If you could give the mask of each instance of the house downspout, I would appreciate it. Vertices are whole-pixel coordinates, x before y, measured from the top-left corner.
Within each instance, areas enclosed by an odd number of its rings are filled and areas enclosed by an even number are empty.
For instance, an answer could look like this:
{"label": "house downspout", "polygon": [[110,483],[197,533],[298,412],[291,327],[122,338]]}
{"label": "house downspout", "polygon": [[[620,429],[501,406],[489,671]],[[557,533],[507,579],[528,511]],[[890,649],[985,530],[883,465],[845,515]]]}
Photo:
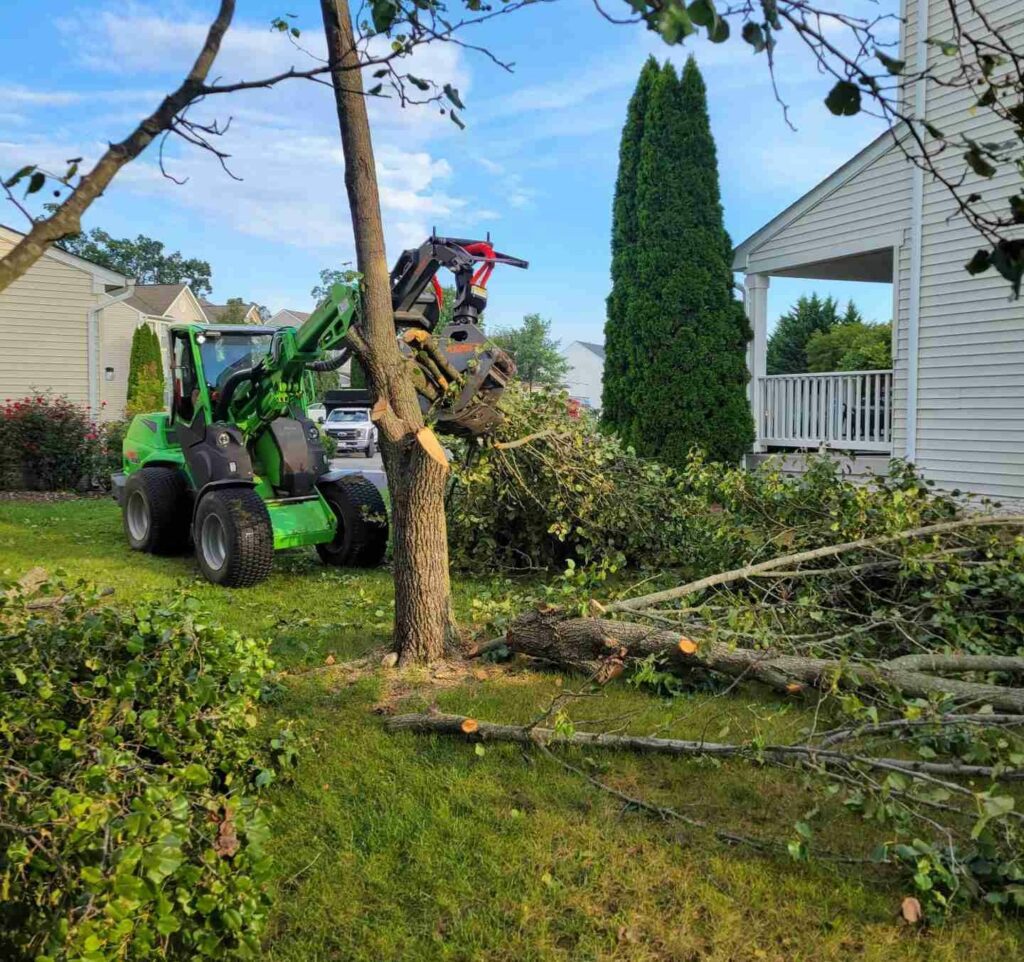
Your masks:
{"label": "house downspout", "polygon": [[[912,200],[910,238],[910,259],[908,303],[907,354],[907,377],[905,419],[905,459],[914,463],[917,455],[917,437],[920,315],[923,236],[924,170],[916,163],[912,169]],[[918,15],[915,69],[919,73],[927,66],[928,44],[929,0],[917,0]],[[923,77],[916,80],[914,94],[914,121],[924,120],[926,108],[926,81]],[[927,132],[922,129],[922,138],[927,137]]]}
{"label": "house downspout", "polygon": [[122,301],[133,295],[135,291],[135,280],[130,280],[127,285],[112,294],[104,293],[95,307],[89,310],[87,321],[88,396],[91,416],[98,419],[100,412],[100,340],[99,315],[105,308]]}

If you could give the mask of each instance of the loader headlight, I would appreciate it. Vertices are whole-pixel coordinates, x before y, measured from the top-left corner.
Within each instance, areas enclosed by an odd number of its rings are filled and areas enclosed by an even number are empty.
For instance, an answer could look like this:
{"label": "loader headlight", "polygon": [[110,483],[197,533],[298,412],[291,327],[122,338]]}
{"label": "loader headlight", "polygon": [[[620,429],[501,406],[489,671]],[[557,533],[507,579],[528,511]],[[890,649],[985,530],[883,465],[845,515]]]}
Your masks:
{"label": "loader headlight", "polygon": [[222,432],[217,435],[216,441],[217,445],[225,449],[231,442],[231,436],[226,432]]}

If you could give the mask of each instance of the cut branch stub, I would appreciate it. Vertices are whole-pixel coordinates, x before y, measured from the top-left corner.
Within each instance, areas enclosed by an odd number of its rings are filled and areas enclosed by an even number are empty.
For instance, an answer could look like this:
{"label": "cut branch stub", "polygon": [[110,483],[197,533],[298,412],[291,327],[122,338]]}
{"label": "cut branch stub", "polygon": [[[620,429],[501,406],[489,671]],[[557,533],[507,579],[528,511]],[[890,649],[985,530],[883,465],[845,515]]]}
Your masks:
{"label": "cut branch stub", "polygon": [[427,455],[447,470],[449,469],[448,461],[443,448],[432,429],[428,427],[421,427],[416,434],[416,440]]}

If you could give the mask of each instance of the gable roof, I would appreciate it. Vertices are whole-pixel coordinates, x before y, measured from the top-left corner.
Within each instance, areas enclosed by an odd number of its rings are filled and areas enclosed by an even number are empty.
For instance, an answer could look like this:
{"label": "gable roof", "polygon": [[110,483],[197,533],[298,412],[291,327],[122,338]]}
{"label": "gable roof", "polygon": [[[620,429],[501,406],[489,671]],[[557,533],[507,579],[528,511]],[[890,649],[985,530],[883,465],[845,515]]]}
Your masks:
{"label": "gable roof", "polygon": [[[98,280],[109,286],[125,287],[131,278],[89,260],[70,253],[57,246],[50,246],[44,252],[43,256],[91,274]],[[4,224],[0,224],[0,228],[22,239],[26,235],[21,231]]]}
{"label": "gable roof", "polygon": [[159,316],[163,316],[184,290],[188,289],[188,285],[183,283],[176,284],[163,284],[137,285],[133,296],[127,299],[127,303],[134,308],[145,314]]}
{"label": "gable roof", "polygon": [[589,350],[601,359],[604,360],[605,356],[605,348],[603,344],[589,342],[577,341],[577,343]]}
{"label": "gable roof", "polygon": [[301,325],[311,316],[310,312],[306,312],[289,309],[281,309],[274,314],[267,323],[274,327]]}
{"label": "gable roof", "polygon": [[[211,323],[218,323],[223,315],[229,308],[228,304],[219,305],[211,302],[204,298],[200,298],[200,304],[204,313]],[[254,310],[257,306],[254,302],[250,302],[244,305],[245,309],[245,315]]]}
{"label": "gable roof", "polygon": [[771,220],[748,237],[734,249],[732,270],[746,272],[749,255],[764,245],[792,223],[812,209],[879,159],[890,150],[895,148],[908,131],[902,122],[885,131],[853,157]]}

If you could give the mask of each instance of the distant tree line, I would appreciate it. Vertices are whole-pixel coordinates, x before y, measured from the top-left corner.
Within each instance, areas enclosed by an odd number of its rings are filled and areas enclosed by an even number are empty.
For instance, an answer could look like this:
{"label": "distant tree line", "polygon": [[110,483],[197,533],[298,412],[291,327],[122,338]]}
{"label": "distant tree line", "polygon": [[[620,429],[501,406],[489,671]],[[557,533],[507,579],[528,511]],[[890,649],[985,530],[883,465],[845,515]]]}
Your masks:
{"label": "distant tree line", "polygon": [[812,373],[838,371],[885,369],[892,366],[891,341],[891,323],[868,323],[851,299],[841,314],[837,300],[830,296],[823,299],[815,294],[800,297],[795,306],[782,316],[767,342],[767,374]]}

